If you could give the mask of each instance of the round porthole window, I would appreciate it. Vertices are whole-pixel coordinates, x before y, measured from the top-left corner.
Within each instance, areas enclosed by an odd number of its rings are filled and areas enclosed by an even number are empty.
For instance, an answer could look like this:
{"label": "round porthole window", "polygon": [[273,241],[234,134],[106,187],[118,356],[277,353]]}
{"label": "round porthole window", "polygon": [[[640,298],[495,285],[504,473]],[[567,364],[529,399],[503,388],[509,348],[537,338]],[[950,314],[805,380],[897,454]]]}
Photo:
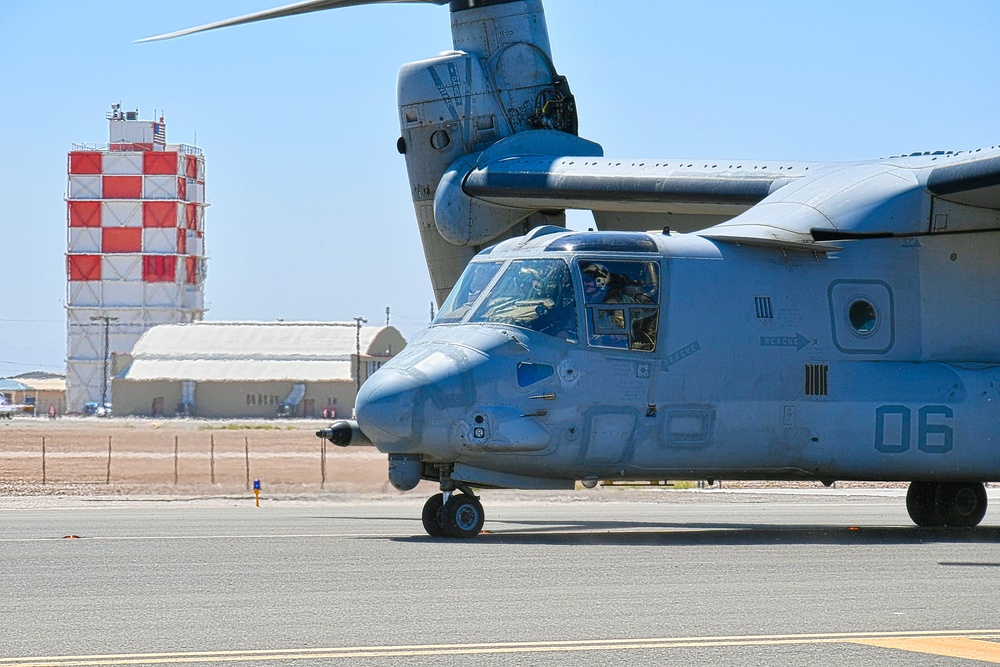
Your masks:
{"label": "round porthole window", "polygon": [[861,298],[853,301],[850,305],[848,311],[848,320],[855,334],[862,336],[868,336],[875,332],[878,327],[878,317],[877,312],[873,304],[865,299]]}

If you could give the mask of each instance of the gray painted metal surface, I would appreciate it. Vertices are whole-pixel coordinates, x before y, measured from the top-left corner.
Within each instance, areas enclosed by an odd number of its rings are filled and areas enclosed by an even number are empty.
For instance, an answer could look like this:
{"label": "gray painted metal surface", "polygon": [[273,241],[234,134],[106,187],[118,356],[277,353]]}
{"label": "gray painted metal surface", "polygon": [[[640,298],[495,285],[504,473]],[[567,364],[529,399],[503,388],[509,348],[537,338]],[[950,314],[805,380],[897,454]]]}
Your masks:
{"label": "gray painted metal surface", "polygon": [[[1000,264],[1000,149],[915,154],[859,163],[748,163],[726,160],[609,158],[598,144],[578,138],[576,101],[554,65],[541,0],[473,1],[451,4],[454,51],[402,67],[398,87],[401,139],[430,276],[441,308],[438,320],[366,383],[357,400],[357,422],[341,426],[350,435],[357,429],[393,458],[389,476],[398,489],[412,488],[420,478],[439,481],[443,492],[425,505],[424,524],[430,534],[469,538],[482,528],[483,509],[472,487],[564,488],[577,482],[709,479],[912,480],[906,508],[918,525],[976,525],[988,502],[982,482],[1000,479]],[[570,234],[559,228],[566,208],[592,209],[603,231]],[[312,2],[293,6],[296,12],[360,3]]]}

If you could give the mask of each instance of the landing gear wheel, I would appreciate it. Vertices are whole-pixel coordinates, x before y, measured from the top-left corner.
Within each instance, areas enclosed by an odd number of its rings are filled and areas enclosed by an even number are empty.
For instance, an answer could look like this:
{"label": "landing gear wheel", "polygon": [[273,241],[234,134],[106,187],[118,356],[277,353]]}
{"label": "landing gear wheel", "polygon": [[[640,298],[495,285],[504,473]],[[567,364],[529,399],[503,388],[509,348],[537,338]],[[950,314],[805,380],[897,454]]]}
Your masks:
{"label": "landing gear wheel", "polygon": [[942,519],[943,525],[950,527],[970,528],[978,525],[984,517],[987,507],[987,495],[983,483],[958,482],[956,483],[939,483],[936,496],[938,513]]}
{"label": "landing gear wheel", "polygon": [[457,538],[473,538],[481,532],[485,517],[483,508],[478,498],[470,494],[460,493],[453,495],[443,507],[439,515],[447,536]]}
{"label": "landing gear wheel", "polygon": [[443,494],[439,493],[428,499],[423,508],[422,515],[422,522],[426,532],[432,537],[445,537],[448,535],[441,521],[442,514],[442,510],[444,503]]}
{"label": "landing gear wheel", "polygon": [[930,482],[912,482],[908,489],[906,497],[906,507],[911,520],[919,527],[935,527],[944,525],[943,519],[939,514],[937,509],[936,496],[938,484]]}
{"label": "landing gear wheel", "polygon": [[962,528],[976,527],[983,520],[987,507],[987,496],[984,484],[977,482],[912,482],[907,493],[906,505],[909,514],[914,523],[922,527],[938,527],[942,526]]}

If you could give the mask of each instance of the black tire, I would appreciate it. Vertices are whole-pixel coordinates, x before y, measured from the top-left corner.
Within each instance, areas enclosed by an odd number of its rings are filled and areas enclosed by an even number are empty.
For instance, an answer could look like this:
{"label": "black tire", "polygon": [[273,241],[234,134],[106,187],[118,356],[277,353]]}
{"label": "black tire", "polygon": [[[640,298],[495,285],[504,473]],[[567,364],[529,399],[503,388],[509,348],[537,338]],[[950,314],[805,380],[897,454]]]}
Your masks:
{"label": "black tire", "polygon": [[446,537],[448,534],[442,521],[442,510],[444,503],[442,492],[428,498],[423,508],[422,513],[422,521],[425,531],[432,537]]}
{"label": "black tire", "polygon": [[441,522],[448,537],[467,539],[475,537],[481,532],[485,517],[483,508],[478,498],[474,496],[462,493],[463,494],[454,494],[444,506],[441,512]]}
{"label": "black tire", "polygon": [[943,525],[950,527],[969,528],[977,526],[983,520],[987,507],[987,494],[983,484],[976,482],[958,482],[956,483],[941,483],[936,494],[936,501],[938,512],[942,518]]}
{"label": "black tire", "polygon": [[938,483],[930,482],[911,482],[906,495],[906,507],[911,520],[919,527],[936,527],[944,525],[944,520],[938,511],[937,499]]}

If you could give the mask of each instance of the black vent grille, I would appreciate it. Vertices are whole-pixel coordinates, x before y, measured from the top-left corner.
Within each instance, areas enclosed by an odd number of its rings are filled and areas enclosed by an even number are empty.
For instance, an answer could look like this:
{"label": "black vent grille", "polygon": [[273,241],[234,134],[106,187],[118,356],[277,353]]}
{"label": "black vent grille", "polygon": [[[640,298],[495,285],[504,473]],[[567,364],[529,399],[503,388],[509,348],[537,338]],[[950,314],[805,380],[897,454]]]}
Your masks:
{"label": "black vent grille", "polygon": [[805,367],[805,394],[808,396],[828,396],[828,365],[808,364]]}
{"label": "black vent grille", "polygon": [[755,297],[755,303],[756,315],[758,319],[773,319],[773,313],[771,297],[763,296]]}

